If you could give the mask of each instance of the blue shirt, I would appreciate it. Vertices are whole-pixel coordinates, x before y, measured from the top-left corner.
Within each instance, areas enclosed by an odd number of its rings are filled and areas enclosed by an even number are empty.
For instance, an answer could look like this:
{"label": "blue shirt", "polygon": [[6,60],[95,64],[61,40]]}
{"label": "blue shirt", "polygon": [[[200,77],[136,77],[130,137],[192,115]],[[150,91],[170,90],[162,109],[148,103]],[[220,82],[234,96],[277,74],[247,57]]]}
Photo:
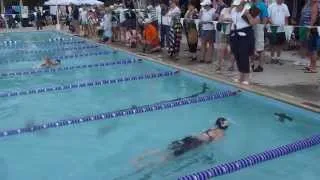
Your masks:
{"label": "blue shirt", "polygon": [[269,14],[268,16],[268,9],[267,5],[263,2],[260,1],[260,2],[255,3],[256,7],[260,10],[260,14],[259,16],[261,20],[266,19],[264,18],[268,18]]}

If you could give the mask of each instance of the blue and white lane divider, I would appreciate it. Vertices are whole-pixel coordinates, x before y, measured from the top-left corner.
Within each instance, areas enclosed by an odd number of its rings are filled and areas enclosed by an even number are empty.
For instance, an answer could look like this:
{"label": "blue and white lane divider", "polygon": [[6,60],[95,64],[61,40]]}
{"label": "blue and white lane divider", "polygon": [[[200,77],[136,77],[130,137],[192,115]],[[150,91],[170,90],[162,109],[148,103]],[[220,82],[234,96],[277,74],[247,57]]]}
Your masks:
{"label": "blue and white lane divider", "polygon": [[43,73],[54,73],[64,71],[71,71],[77,69],[97,68],[102,67],[108,67],[118,65],[129,65],[142,62],[142,60],[140,59],[133,59],[129,60],[120,60],[116,61],[99,63],[91,64],[79,65],[62,67],[52,68],[43,68],[27,70],[12,72],[1,73],[0,76],[1,77],[9,77],[20,76],[35,75]]}
{"label": "blue and white lane divider", "polygon": [[35,41],[31,41],[15,40],[8,40],[0,41],[0,44],[4,44],[7,45],[12,44],[31,43],[41,43],[56,42],[65,42],[74,41],[73,38],[74,37],[66,38],[59,37],[55,38],[50,38],[47,40]]}
{"label": "blue and white lane divider", "polygon": [[[67,59],[79,58],[93,56],[101,56],[108,55],[114,52],[104,50],[104,51],[95,52],[87,53],[74,54],[70,55],[58,56],[53,56],[52,59],[69,60]],[[41,61],[44,59],[39,58],[37,59],[25,59],[7,60],[0,60],[0,64],[6,64],[20,62],[30,62]]]}
{"label": "blue and white lane divider", "polygon": [[242,159],[235,161],[219,165],[209,169],[189,175],[178,178],[178,180],[206,180],[211,178],[228,174],[241,170],[241,169],[253,166],[263,162],[271,160],[285,156],[295,152],[303,150],[320,144],[320,134],[313,136],[290,144],[284,145],[274,149],[268,150],[264,152],[248,156]]}
{"label": "blue and white lane divider", "polygon": [[39,44],[39,43],[30,42],[28,43],[19,43],[17,42],[13,43],[9,43],[0,45],[1,48],[3,49],[7,49],[22,48],[30,46],[30,44],[34,44],[43,46],[47,47],[48,46],[52,47],[53,46],[70,45],[75,44],[80,44],[87,43],[86,41],[82,40],[81,41],[77,40],[78,41],[70,41],[55,43],[44,42]]}
{"label": "blue and white lane divider", "polygon": [[57,43],[62,43],[75,42],[77,41],[73,39],[75,38],[69,37],[71,38],[64,38],[58,37],[60,38],[50,38],[47,40],[35,41],[31,41],[15,40],[8,40],[0,41],[0,45],[8,46],[12,45],[23,44],[31,43],[36,44],[40,44]]}
{"label": "blue and white lane divider", "polygon": [[55,52],[71,50],[80,50],[91,49],[101,47],[98,45],[91,45],[87,46],[71,47],[60,47],[52,49],[36,50],[30,50],[18,49],[15,51],[8,52],[4,53],[1,54],[6,55],[11,53],[11,54],[13,53],[17,55],[18,54],[37,54],[44,53]]}
{"label": "blue and white lane divider", "polygon": [[63,91],[65,90],[76,89],[94,87],[104,86],[112,84],[122,83],[124,82],[141,80],[152,79],[167,77],[173,76],[179,73],[179,71],[164,71],[166,72],[153,73],[149,73],[141,75],[124,77],[108,80],[109,79],[99,80],[90,80],[78,82],[76,82],[69,84],[53,86],[50,87],[36,88],[25,90],[20,90],[4,92],[0,92],[0,98],[7,97],[13,97],[26,95],[39,94],[47,93],[57,91]]}
{"label": "blue and white lane divider", "polygon": [[127,116],[144,113],[169,109],[192,104],[196,104],[215,100],[228,97],[237,95],[239,91],[222,91],[220,92],[211,93],[207,95],[194,97],[190,98],[183,98],[179,100],[152,104],[148,105],[144,105],[116,111],[108,112],[92,115],[85,116],[77,118],[67,119],[36,125],[29,127],[20,128],[11,130],[0,131],[0,137],[12,136],[27,133],[31,133],[46,129],[55,128],[66,126],[75,125],[87,122],[91,122],[95,121],[104,120],[120,117]]}

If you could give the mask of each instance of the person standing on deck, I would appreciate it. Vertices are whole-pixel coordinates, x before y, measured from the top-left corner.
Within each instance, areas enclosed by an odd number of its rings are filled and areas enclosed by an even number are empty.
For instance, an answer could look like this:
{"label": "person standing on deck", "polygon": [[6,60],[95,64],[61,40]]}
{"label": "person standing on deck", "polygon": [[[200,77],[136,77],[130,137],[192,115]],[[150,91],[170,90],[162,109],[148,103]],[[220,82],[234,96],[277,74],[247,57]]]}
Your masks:
{"label": "person standing on deck", "polygon": [[74,5],[72,7],[72,19],[71,24],[74,28],[75,32],[75,34],[79,35],[79,28],[80,30],[79,25],[80,27],[79,18],[79,8]]}
{"label": "person standing on deck", "polygon": [[231,53],[230,52],[230,32],[232,20],[231,15],[231,10],[234,9],[232,8],[231,3],[226,5],[229,6],[225,8],[221,11],[217,26],[217,30],[219,42],[218,47],[218,65],[216,69],[217,72],[221,72],[225,58],[229,55],[231,56],[229,56],[231,59],[231,65],[228,69],[228,71],[234,71],[234,67],[235,61]]}
{"label": "person standing on deck", "polygon": [[204,0],[201,4],[202,7],[199,14],[200,24],[201,28],[200,32],[201,42],[201,56],[200,63],[205,63],[209,64],[212,63],[212,59],[214,46],[215,38],[216,34],[214,25],[213,21],[215,18],[215,12],[216,10],[212,7],[212,3],[211,0]]}
{"label": "person standing on deck", "polygon": [[[272,3],[268,8],[269,19],[269,23],[271,24],[270,30],[271,30],[270,40],[271,50],[271,62],[279,62],[282,49],[284,48],[283,45],[285,44],[286,40],[286,35],[284,29],[284,25],[288,25],[290,14],[289,10],[287,5],[283,3],[283,0],[276,0],[276,2]],[[275,52],[277,52],[277,57],[275,60]]]}
{"label": "person standing on deck", "polygon": [[40,7],[36,8],[36,24],[37,30],[42,30],[43,29],[42,24],[43,23],[42,18],[42,13],[40,9]]}
{"label": "person standing on deck", "polygon": [[259,19],[257,18],[258,14],[252,15],[249,13],[249,9],[245,8],[247,2],[244,0],[234,0],[232,4],[235,7],[231,11],[232,24],[231,27],[230,41],[231,49],[235,58],[239,72],[239,78],[234,81],[239,82],[244,85],[249,85],[249,81],[250,65],[249,57],[254,53],[254,35],[253,26],[259,23]]}
{"label": "person standing on deck", "polygon": [[265,26],[268,20],[268,8],[266,4],[261,0],[250,0],[252,1],[252,5],[259,9],[260,11],[259,15],[260,23],[253,26],[255,35],[255,54],[252,56],[253,62],[252,68],[253,72],[263,72],[264,68],[263,69],[264,61],[263,56],[264,50],[264,46],[265,42],[264,39],[265,37],[264,32]]}
{"label": "person standing on deck", "polygon": [[[318,73],[316,64],[317,60],[317,52],[318,48],[317,45],[317,41],[319,37],[318,31],[316,27],[311,27],[309,35],[305,43],[307,47],[308,51],[308,56],[310,60],[310,63],[308,67],[305,67],[305,73]],[[315,26],[319,25],[319,4],[318,0],[307,0],[307,2],[302,10],[301,14],[300,25],[302,26]]]}
{"label": "person standing on deck", "polygon": [[192,54],[192,58],[191,61],[196,61],[197,59],[197,52],[198,38],[198,34],[196,25],[195,20],[196,19],[198,18],[198,12],[196,8],[195,7],[195,2],[191,0],[188,5],[188,9],[186,13],[185,14],[183,25],[185,30],[185,33],[186,35],[189,48],[189,52]]}
{"label": "person standing on deck", "polygon": [[167,17],[168,23],[170,27],[169,35],[168,40],[169,40],[168,53],[170,57],[176,59],[174,60],[178,60],[178,56],[180,51],[180,44],[182,36],[182,26],[180,20],[181,15],[181,11],[179,7],[177,5],[177,1],[179,0],[171,0],[170,2],[170,6],[169,10],[166,15]]}

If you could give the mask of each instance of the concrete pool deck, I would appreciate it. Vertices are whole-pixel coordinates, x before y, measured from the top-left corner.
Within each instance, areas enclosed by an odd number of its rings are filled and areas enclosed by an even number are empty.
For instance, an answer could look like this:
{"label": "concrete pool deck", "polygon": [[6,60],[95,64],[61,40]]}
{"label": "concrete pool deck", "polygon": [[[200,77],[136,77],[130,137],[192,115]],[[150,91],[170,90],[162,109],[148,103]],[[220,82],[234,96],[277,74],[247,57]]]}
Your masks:
{"label": "concrete pool deck", "polygon": [[[235,86],[239,88],[282,101],[316,112],[320,112],[320,73],[307,74],[302,71],[303,66],[297,66],[293,64],[296,61],[301,59],[291,51],[285,51],[282,56],[282,61],[283,65],[265,64],[264,68],[264,72],[258,73],[251,73],[251,86],[246,86],[233,82],[233,80],[237,75],[237,71],[229,72],[227,70],[229,62],[225,62],[223,69],[219,74],[215,70],[216,68],[217,58],[213,58],[214,62],[211,64],[189,63],[190,56],[187,50],[186,52],[187,47],[185,39],[182,39],[181,49],[178,61],[173,60],[168,57],[165,51],[158,53],[149,54],[140,52],[142,50],[129,48],[118,42],[110,44],[109,46],[117,49],[126,51],[142,57],[147,58],[152,61],[170,66],[218,81]],[[12,30],[16,32],[34,31],[34,28],[24,28],[22,29]],[[44,30],[55,30],[54,26],[44,27]],[[61,31],[65,33],[67,31]]]}
{"label": "concrete pool deck", "polygon": [[128,48],[119,43],[114,43],[109,46],[117,49],[126,51],[145,58],[148,58],[152,61],[167,65],[202,76],[229,84],[245,90],[269,97],[316,112],[320,112],[320,73],[308,74],[301,70],[304,66],[297,66],[293,64],[297,58],[298,57],[290,57],[288,52],[284,53],[284,57],[289,60],[282,59],[283,65],[266,64],[264,72],[260,73],[251,73],[251,86],[246,86],[233,82],[233,79],[237,77],[237,71],[231,72],[227,71],[228,65],[224,65],[223,70],[219,73],[215,72],[216,66],[216,60],[211,64],[189,63],[190,57],[187,51],[183,50],[188,48],[183,43],[181,50],[179,60],[176,61],[171,59],[165,53],[159,53],[147,54],[135,49]]}

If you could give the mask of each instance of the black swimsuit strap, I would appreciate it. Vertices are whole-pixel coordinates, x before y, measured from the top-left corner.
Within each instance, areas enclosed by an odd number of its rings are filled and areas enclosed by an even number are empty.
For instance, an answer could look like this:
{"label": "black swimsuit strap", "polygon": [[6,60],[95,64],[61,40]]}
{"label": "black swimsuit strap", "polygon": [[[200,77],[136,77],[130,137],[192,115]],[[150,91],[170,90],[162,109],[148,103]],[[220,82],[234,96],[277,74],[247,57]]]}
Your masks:
{"label": "black swimsuit strap", "polygon": [[210,141],[213,141],[215,138],[210,135],[210,131],[212,131],[212,129],[209,129],[205,131],[204,134],[205,134],[209,137]]}

